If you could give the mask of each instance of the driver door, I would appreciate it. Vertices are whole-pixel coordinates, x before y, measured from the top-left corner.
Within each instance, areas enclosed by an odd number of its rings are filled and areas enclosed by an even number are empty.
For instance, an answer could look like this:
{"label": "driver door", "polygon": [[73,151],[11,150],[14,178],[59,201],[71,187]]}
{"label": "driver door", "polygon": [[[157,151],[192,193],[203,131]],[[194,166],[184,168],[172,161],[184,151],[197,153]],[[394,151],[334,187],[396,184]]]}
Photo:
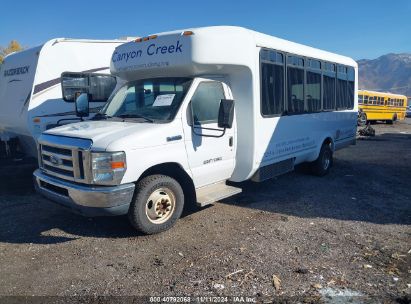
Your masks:
{"label": "driver door", "polygon": [[233,128],[224,130],[218,127],[218,118],[220,99],[233,99],[228,86],[220,81],[209,79],[197,78],[190,93],[191,97],[187,110],[187,115],[188,119],[183,120],[185,136],[185,144],[190,168],[192,172],[194,183],[196,188],[222,181],[229,179],[233,172],[235,164],[236,140],[235,136],[236,132],[236,124],[234,119]]}

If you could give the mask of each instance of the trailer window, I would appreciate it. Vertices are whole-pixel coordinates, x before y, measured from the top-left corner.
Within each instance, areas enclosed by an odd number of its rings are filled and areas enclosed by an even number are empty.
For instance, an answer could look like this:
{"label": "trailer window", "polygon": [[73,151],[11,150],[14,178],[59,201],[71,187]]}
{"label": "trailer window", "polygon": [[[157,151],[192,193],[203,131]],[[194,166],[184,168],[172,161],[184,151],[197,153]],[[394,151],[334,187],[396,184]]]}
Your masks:
{"label": "trailer window", "polygon": [[193,119],[195,124],[198,125],[210,123],[216,123],[218,120],[218,116],[220,104],[221,99],[225,98],[222,84],[218,82],[201,82],[198,86],[191,100],[191,105],[193,113]]}
{"label": "trailer window", "polygon": [[61,82],[63,97],[64,101],[73,102],[77,93],[88,93],[92,95],[91,101],[100,102],[106,102],[115,88],[117,82],[114,76],[102,74],[84,73],[64,72],[61,76]]}

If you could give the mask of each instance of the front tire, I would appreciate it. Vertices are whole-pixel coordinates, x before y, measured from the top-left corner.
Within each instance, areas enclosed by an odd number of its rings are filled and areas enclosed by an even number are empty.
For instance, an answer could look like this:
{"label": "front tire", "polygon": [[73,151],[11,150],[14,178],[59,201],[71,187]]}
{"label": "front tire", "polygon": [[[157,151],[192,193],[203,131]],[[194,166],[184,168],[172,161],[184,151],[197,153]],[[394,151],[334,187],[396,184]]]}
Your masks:
{"label": "front tire", "polygon": [[333,152],[331,148],[331,144],[329,143],[323,143],[318,157],[315,161],[311,163],[311,173],[317,176],[324,176],[328,174],[333,164]]}
{"label": "front tire", "polygon": [[155,234],[170,229],[180,217],[182,213],[184,205],[184,193],[179,183],[174,179],[168,176],[162,175],[152,175],[144,178],[136,184],[136,191],[128,213],[129,220],[133,227],[144,234]]}
{"label": "front tire", "polygon": [[395,113],[392,118],[392,120],[388,120],[386,121],[388,125],[389,124],[392,125],[397,119],[397,114]]}
{"label": "front tire", "polygon": [[367,118],[366,113],[362,112],[360,112],[358,116],[357,125],[360,126],[365,126],[367,123]]}

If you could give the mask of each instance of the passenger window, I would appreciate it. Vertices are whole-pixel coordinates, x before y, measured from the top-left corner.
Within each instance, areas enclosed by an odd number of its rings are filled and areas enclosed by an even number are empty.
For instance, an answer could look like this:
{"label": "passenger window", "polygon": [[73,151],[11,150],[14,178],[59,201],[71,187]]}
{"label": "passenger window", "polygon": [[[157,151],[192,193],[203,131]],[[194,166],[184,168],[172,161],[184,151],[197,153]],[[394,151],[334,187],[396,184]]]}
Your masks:
{"label": "passenger window", "polygon": [[288,67],[287,72],[287,82],[288,104],[288,113],[300,113],[304,112],[304,69],[296,68],[292,67]]}
{"label": "passenger window", "polygon": [[327,63],[329,68],[333,68],[334,70],[334,71],[325,71],[323,77],[323,110],[331,110],[335,109],[335,90],[336,82],[335,77],[335,68],[331,66],[331,65]]}
{"label": "passenger window", "polygon": [[348,105],[347,103],[348,109],[353,109],[354,107],[354,95],[355,77],[355,72],[354,68],[350,67],[348,69],[348,76],[347,74],[348,82]]}
{"label": "passenger window", "polygon": [[224,99],[224,92],[222,84],[218,82],[201,82],[197,88],[191,100],[191,108],[192,106],[194,124],[198,125],[210,123],[216,123],[218,119],[219,108],[221,99]]}
{"label": "passenger window", "polygon": [[347,109],[349,104],[348,97],[348,87],[346,69],[344,66],[338,66],[337,79],[337,109]]}
{"label": "passenger window", "polygon": [[272,115],[279,114],[283,113],[284,109],[284,67],[281,65],[262,63],[261,66],[262,71],[261,76],[261,114],[267,116]]}
{"label": "passenger window", "polygon": [[321,72],[319,73],[314,72],[310,71],[307,71],[307,81],[306,92],[307,106],[307,110],[310,112],[317,112],[321,110]]}

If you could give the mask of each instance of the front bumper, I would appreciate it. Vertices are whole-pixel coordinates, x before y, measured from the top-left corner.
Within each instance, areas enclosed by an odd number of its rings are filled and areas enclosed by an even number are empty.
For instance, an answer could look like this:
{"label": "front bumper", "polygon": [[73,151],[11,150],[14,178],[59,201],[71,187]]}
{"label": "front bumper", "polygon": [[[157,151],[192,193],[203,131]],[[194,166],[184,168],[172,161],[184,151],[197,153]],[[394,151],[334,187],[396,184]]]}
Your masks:
{"label": "front bumper", "polygon": [[36,191],[47,198],[59,204],[68,208],[77,213],[87,216],[95,216],[118,215],[127,214],[134,192],[135,185],[132,183],[115,186],[94,186],[82,185],[75,183],[62,180],[48,175],[38,169],[33,173]]}

